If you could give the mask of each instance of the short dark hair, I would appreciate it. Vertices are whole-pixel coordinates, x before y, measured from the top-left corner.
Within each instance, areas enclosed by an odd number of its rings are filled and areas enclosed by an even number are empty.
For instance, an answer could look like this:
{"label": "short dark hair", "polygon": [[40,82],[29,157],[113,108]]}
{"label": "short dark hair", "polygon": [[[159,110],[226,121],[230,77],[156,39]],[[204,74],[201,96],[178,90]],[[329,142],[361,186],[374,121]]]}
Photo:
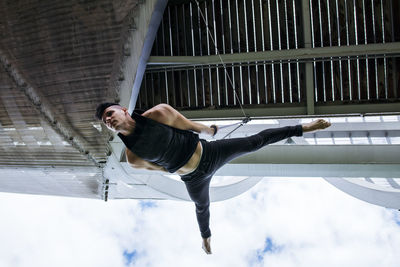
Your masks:
{"label": "short dark hair", "polygon": [[100,104],[99,104],[96,109],[95,117],[99,120],[102,120],[102,116],[104,112],[104,110],[111,106],[117,105],[120,106],[118,103],[105,102]]}

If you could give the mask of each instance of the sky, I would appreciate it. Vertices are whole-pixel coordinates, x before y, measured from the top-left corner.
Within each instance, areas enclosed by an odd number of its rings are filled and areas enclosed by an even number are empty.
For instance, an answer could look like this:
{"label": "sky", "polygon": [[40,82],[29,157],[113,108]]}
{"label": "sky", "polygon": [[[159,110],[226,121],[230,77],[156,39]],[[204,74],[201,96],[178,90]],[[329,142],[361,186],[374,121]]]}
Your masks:
{"label": "sky", "polygon": [[108,266],[203,266],[277,266],[281,267],[290,266],[364,266],[400,266],[400,212],[372,205],[349,196],[321,179],[312,178],[267,178],[245,193],[232,199],[211,204],[212,255],[206,255],[201,248],[201,240],[192,203],[168,200],[159,201],[117,200],[104,201],[73,198],[0,193],[0,267],[38,266],[42,267],[53,266],[97,267]]}

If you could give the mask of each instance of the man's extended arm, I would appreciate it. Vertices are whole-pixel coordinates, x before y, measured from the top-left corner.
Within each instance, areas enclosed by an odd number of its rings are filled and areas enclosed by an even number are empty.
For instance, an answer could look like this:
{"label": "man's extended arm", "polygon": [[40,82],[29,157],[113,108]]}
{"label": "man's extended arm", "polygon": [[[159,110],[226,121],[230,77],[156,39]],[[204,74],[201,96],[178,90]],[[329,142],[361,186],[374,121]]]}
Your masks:
{"label": "man's extended arm", "polygon": [[178,129],[185,130],[189,130],[194,131],[198,133],[205,133],[210,135],[214,135],[214,129],[203,124],[191,121],[185,117],[180,113],[169,105],[167,104],[160,104],[143,113],[142,115],[156,121]]}

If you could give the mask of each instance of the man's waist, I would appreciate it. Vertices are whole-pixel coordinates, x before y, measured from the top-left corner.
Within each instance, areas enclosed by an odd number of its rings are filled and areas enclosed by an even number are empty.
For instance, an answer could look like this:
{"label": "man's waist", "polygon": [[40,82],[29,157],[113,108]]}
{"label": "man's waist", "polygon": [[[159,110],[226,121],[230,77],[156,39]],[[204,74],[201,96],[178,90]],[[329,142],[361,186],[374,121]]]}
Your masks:
{"label": "man's waist", "polygon": [[197,144],[196,150],[195,151],[192,155],[188,162],[182,167],[176,171],[177,174],[182,175],[186,175],[191,173],[195,171],[199,164],[202,156],[203,150],[200,140]]}

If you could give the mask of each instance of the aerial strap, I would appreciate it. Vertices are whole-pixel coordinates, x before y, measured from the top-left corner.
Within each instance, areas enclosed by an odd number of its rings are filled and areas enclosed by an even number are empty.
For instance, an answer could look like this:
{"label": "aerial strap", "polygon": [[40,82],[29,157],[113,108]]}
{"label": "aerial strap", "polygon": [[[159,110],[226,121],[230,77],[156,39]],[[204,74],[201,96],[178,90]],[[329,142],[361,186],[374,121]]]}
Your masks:
{"label": "aerial strap", "polygon": [[249,117],[244,118],[241,122],[236,122],[238,123],[228,125],[220,126],[218,127],[221,129],[231,127],[237,125],[235,128],[225,135],[222,139],[224,139],[230,135],[239,128],[250,121],[252,119]]}
{"label": "aerial strap", "polygon": [[200,7],[198,0],[193,0],[196,2],[198,10],[206,26],[208,34],[214,45],[216,53],[217,54],[222,65],[225,73],[231,86],[232,86],[235,97],[237,100],[244,117],[241,122],[236,123],[229,125],[219,126],[219,129],[230,127],[237,125],[235,128],[222,138],[223,139],[224,139],[239,128],[251,120],[249,116],[247,116],[244,110],[240,99],[236,91],[235,87],[231,78],[227,70],[226,65],[223,60],[220,54],[215,41],[209,27],[204,15]]}

